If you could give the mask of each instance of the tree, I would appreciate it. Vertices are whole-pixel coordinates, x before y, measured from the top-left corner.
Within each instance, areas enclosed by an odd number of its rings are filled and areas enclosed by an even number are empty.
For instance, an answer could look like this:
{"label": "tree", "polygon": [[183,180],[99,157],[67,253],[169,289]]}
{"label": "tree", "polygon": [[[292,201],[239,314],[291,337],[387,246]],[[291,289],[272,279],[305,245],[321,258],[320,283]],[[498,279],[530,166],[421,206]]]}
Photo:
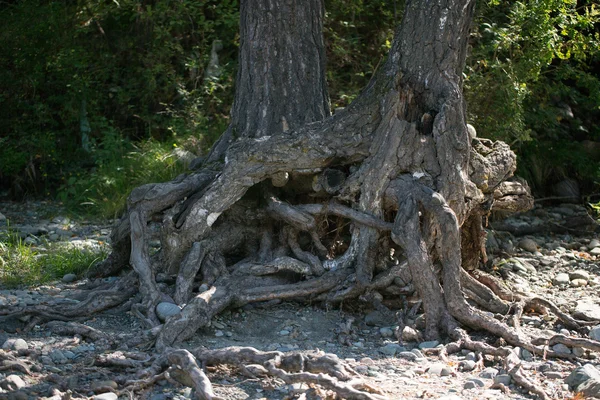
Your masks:
{"label": "tree", "polygon": [[[169,182],[141,186],[131,193],[127,211],[112,234],[113,253],[91,273],[112,274],[130,264],[134,269],[111,288],[68,310],[28,309],[41,318],[84,316],[119,304],[135,293],[137,281],[143,300],[133,308],[146,321],[163,357],[148,374],[156,373],[167,363],[181,366],[202,398],[214,398],[208,381],[195,361],[262,364],[258,372],[275,375],[287,381],[308,380],[332,388],[346,398],[381,398],[340,382],[348,377],[343,363],[322,357],[300,362],[308,370],[302,374],[283,371],[283,354],[236,348],[211,351],[173,350],[172,345],[189,338],[223,308],[274,299],[310,299],[334,304],[359,297],[381,307],[388,297],[399,297],[395,279],[412,281],[421,297],[426,318],[425,338],[434,339],[446,335],[456,341],[447,351],[468,348],[506,357],[508,369],[519,384],[545,398],[546,394],[523,377],[510,351],[471,340],[461,326],[485,330],[534,353],[558,356],[466,302],[465,294],[482,308],[506,314],[513,311],[516,325],[523,307],[548,307],[570,326],[582,325],[541,299],[517,298],[520,304],[512,310],[490,275],[470,273],[484,257],[482,219],[492,207],[511,211],[531,207],[531,198],[523,181],[505,181],[515,171],[515,156],[505,143],[472,138],[466,124],[462,80],[474,3],[470,0],[407,1],[403,22],[398,28],[387,60],[356,100],[344,110],[330,117],[325,80],[322,29],[323,7],[321,0],[244,0],[241,7],[240,65],[230,126],[195,171]],[[161,324],[155,309],[166,301],[180,304],[182,311]],[[162,243],[158,252],[150,254],[149,242],[158,235]],[[161,289],[156,280],[167,281],[175,279],[171,294]],[[317,376],[310,371],[326,371],[337,378]],[[286,358],[287,362],[298,365],[297,355]]]}

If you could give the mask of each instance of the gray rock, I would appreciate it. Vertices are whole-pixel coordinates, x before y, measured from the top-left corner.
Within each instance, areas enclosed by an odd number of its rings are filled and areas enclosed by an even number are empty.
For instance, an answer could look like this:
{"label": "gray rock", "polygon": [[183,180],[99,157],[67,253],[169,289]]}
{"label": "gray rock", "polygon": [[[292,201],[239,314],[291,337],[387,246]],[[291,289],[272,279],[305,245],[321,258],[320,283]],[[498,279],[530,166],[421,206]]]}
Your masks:
{"label": "gray rock", "polygon": [[29,236],[24,239],[23,243],[26,245],[32,246],[37,244],[38,242],[38,240],[36,238]]}
{"label": "gray rock", "polygon": [[577,318],[591,321],[600,320],[600,305],[588,300],[580,300],[575,303],[577,304],[573,313],[573,317]]}
{"label": "gray rock", "polygon": [[398,359],[399,358],[403,358],[406,359],[410,361],[414,361],[418,358],[419,358],[416,354],[411,351],[403,351],[397,354]]}
{"label": "gray rock", "polygon": [[393,330],[387,327],[383,327],[379,329],[380,334],[384,337],[392,337],[393,335]]}
{"label": "gray rock", "polygon": [[523,238],[518,242],[518,246],[522,249],[529,252],[534,253],[536,252],[538,248],[538,244],[533,239],[527,238]]}
{"label": "gray rock", "polygon": [[464,360],[460,362],[458,366],[459,370],[467,372],[467,371],[471,371],[475,368],[476,364],[477,363],[473,360]]}
{"label": "gray rock", "polygon": [[479,387],[483,387],[485,386],[485,382],[483,380],[476,378],[469,378],[468,381],[471,382],[472,382]]}
{"label": "gray rock", "polygon": [[401,352],[405,350],[405,348],[396,343],[388,343],[377,350],[384,355],[393,356],[398,352]]}
{"label": "gray rock", "polygon": [[156,307],[156,313],[158,317],[161,322],[165,322],[167,318],[180,313],[182,309],[177,305],[172,303],[166,302],[160,302]]}
{"label": "gray rock", "polygon": [[437,341],[426,341],[424,342],[423,342],[418,345],[419,349],[425,349],[434,348],[439,345],[439,342]]}
{"label": "gray rock", "polygon": [[600,255],[600,247],[596,247],[592,249],[589,252],[590,256],[591,255],[597,256]]}
{"label": "gray rock", "polygon": [[109,388],[114,390],[118,390],[118,385],[115,381],[111,380],[103,380],[99,381],[95,381],[90,385],[90,389],[94,392],[96,393],[100,392],[105,391]]}
{"label": "gray rock", "polygon": [[426,372],[430,374],[430,375],[441,376],[448,376],[452,374],[452,369],[448,367],[444,364],[438,363],[434,364],[433,364],[427,368]]}
{"label": "gray rock", "polygon": [[465,355],[465,359],[467,360],[476,361],[477,359],[477,357],[475,353],[473,352],[469,352]]}
{"label": "gray rock", "polygon": [[50,357],[54,363],[59,364],[63,364],[67,362],[68,360],[61,350],[52,350],[49,354]]}
{"label": "gray rock", "polygon": [[583,279],[572,279],[570,283],[570,286],[573,287],[582,287],[587,286],[588,282],[587,280]]}
{"label": "gray rock", "polygon": [[402,331],[402,340],[407,342],[411,342],[418,341],[420,337],[420,335],[418,331],[411,327],[407,326],[405,326]]}
{"label": "gray rock", "polygon": [[389,326],[394,324],[394,317],[391,312],[390,314],[384,313],[377,310],[368,313],[365,317],[365,324],[372,326]]}
{"label": "gray rock", "polygon": [[552,348],[556,353],[561,354],[571,354],[571,350],[565,345],[561,343],[555,344],[557,345],[552,346]]}
{"label": "gray rock", "polygon": [[412,349],[411,352],[415,354],[417,357],[418,358],[424,358],[424,356],[422,352],[418,349]]}
{"label": "gray rock", "polygon": [[474,126],[470,124],[467,124],[467,128],[469,135],[470,139],[472,140],[476,138],[477,136],[476,130]]}
{"label": "gray rock", "polygon": [[544,373],[544,375],[549,379],[560,379],[562,378],[562,374],[560,372],[554,371],[549,371]]}
{"label": "gray rock", "polygon": [[566,285],[569,284],[570,280],[569,275],[566,273],[558,273],[554,278],[552,281],[553,284],[558,286],[562,285]]}
{"label": "gray rock", "polygon": [[93,400],[118,400],[118,398],[117,394],[110,392],[106,392],[108,393],[103,393],[92,397]]}
{"label": "gray rock", "polygon": [[589,334],[589,338],[598,341],[600,341],[600,325],[596,325],[590,330]]}
{"label": "gray rock", "polygon": [[470,381],[465,382],[463,388],[468,390],[469,389],[474,389],[478,387],[478,385],[474,382],[472,380]]}
{"label": "gray rock", "polygon": [[572,353],[573,354],[577,357],[583,357],[585,354],[585,349],[584,349],[580,347],[575,347],[571,349]]}
{"label": "gray rock", "polygon": [[578,279],[589,280],[590,278],[590,276],[588,272],[584,270],[579,269],[568,273],[571,280]]}
{"label": "gray rock", "polygon": [[65,274],[62,279],[63,282],[68,283],[74,282],[77,278],[77,275],[72,273],[67,273],[69,274]]}
{"label": "gray rock", "polygon": [[600,380],[590,379],[578,386],[577,391],[583,394],[587,398],[596,398],[596,399],[600,398]]}
{"label": "gray rock", "polygon": [[7,350],[13,350],[15,351],[24,350],[28,349],[28,345],[26,341],[20,338],[11,338],[6,340],[2,346],[2,349]]}
{"label": "gray rock", "polygon": [[511,382],[511,376],[507,374],[499,374],[494,377],[493,380],[495,384],[502,384],[506,386],[508,386]]}
{"label": "gray rock", "polygon": [[500,247],[500,245],[493,232],[489,231],[487,231],[486,244],[486,250],[490,253],[495,253],[499,251]]}
{"label": "gray rock", "polygon": [[284,330],[281,330],[277,333],[281,336],[288,336],[290,333],[290,331],[286,329],[282,329]]}
{"label": "gray rock", "polygon": [[578,387],[583,383],[589,380],[593,380],[600,381],[600,371],[591,364],[586,364],[582,366],[574,369],[565,380],[565,382],[569,387],[572,391],[578,390]]}
{"label": "gray rock", "polygon": [[492,379],[497,375],[499,371],[497,369],[490,367],[485,368],[479,375],[482,378],[488,379]]}
{"label": "gray rock", "polygon": [[1,381],[0,382],[0,387],[3,389],[13,391],[18,390],[26,386],[26,384],[22,379],[20,376],[13,374],[9,375]]}
{"label": "gray rock", "polygon": [[589,243],[587,247],[591,249],[595,248],[600,247],[600,240],[596,239],[592,239]]}

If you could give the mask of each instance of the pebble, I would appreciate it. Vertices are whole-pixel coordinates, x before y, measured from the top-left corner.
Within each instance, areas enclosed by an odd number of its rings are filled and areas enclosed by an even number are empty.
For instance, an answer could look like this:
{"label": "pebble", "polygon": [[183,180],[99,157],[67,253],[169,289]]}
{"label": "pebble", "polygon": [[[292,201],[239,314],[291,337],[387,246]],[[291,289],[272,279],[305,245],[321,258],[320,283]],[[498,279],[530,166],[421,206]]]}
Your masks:
{"label": "pebble", "polygon": [[72,273],[67,273],[69,274],[65,274],[62,279],[63,282],[68,283],[74,282],[77,278],[77,275]]}
{"label": "pebble", "polygon": [[15,351],[24,350],[28,349],[28,345],[26,341],[20,338],[11,338],[6,340],[2,346],[2,349],[7,350],[13,350]]}
{"label": "pebble", "polygon": [[596,256],[600,255],[600,247],[596,247],[589,251],[590,256],[591,255]]}
{"label": "pebble", "polygon": [[472,382],[479,387],[483,387],[485,386],[485,382],[483,380],[476,378],[468,378],[468,381],[471,382]]}
{"label": "pebble", "polygon": [[523,238],[518,242],[518,246],[522,249],[529,252],[534,253],[537,251],[538,245],[535,241],[529,238]]}
{"label": "pebble", "polygon": [[425,349],[434,348],[439,345],[439,342],[437,341],[426,341],[424,342],[423,342],[418,345],[419,349]]}
{"label": "pebble", "polygon": [[502,384],[506,386],[508,386],[511,382],[512,379],[510,375],[506,374],[499,374],[494,377],[493,380],[495,384]]}
{"label": "pebble", "polygon": [[405,350],[405,348],[396,343],[389,343],[377,349],[379,352],[385,355],[394,356],[397,352],[401,352]]}
{"label": "pebble", "polygon": [[543,374],[549,379],[562,379],[562,374],[559,372],[553,371],[549,371]]}
{"label": "pebble", "polygon": [[407,342],[411,342],[418,341],[420,335],[418,331],[413,328],[409,326],[405,326],[402,331],[402,340]]}
{"label": "pebble", "polygon": [[394,333],[392,329],[388,327],[383,327],[379,329],[380,335],[383,337],[392,337]]}
{"label": "pebble", "polygon": [[562,285],[566,285],[569,284],[570,280],[569,275],[566,273],[558,273],[554,278],[552,281],[553,284],[558,286]]}
{"label": "pebble", "polygon": [[288,336],[290,333],[290,331],[286,329],[282,329],[284,330],[281,330],[277,333],[281,336]]}
{"label": "pebble", "polygon": [[426,371],[428,373],[431,375],[440,376],[448,376],[452,374],[452,369],[444,364],[438,363],[437,363],[428,367]]}
{"label": "pebble", "polygon": [[397,354],[398,359],[399,358],[403,358],[406,359],[410,361],[414,361],[418,358],[419,358],[416,354],[411,351],[403,351]]}
{"label": "pebble", "polygon": [[552,348],[556,353],[561,354],[571,354],[571,350],[565,345],[561,343],[559,343],[553,346],[552,347]]}
{"label": "pebble", "polygon": [[569,273],[569,277],[571,280],[580,279],[585,280],[589,280],[590,278],[590,274],[586,271],[581,269],[570,272]]}
{"label": "pebble", "polygon": [[471,371],[475,368],[476,364],[477,363],[473,360],[464,360],[459,363],[459,370],[467,372],[467,371]]}
{"label": "pebble", "polygon": [[22,379],[20,376],[14,374],[10,375],[9,375],[1,381],[0,382],[0,387],[6,390],[12,390],[10,391],[18,390],[26,386],[26,384]]}
{"label": "pebble", "polygon": [[575,287],[580,287],[587,286],[588,282],[587,280],[583,279],[574,279],[570,281],[570,286]]}
{"label": "pebble", "polygon": [[116,390],[118,389],[118,385],[115,381],[111,380],[102,380],[100,381],[95,381],[90,385],[90,389],[94,392],[96,393],[105,391],[109,388]]}
{"label": "pebble", "polygon": [[589,334],[589,338],[598,341],[600,341],[600,325],[596,325],[590,330]]}
{"label": "pebble", "polygon": [[497,369],[490,367],[485,368],[479,375],[482,378],[488,379],[492,379],[497,375],[499,371]]}
{"label": "pebble", "polygon": [[468,390],[469,389],[474,389],[478,387],[478,385],[476,383],[471,380],[465,382],[463,387]]}
{"label": "pebble", "polygon": [[181,312],[181,308],[176,304],[168,302],[160,302],[156,307],[156,312],[157,316],[161,322],[165,322],[167,318],[171,317],[171,316],[179,314]]}
{"label": "pebble", "polygon": [[103,393],[92,397],[93,400],[117,400],[118,398],[117,394],[110,392],[106,392],[108,393]]}

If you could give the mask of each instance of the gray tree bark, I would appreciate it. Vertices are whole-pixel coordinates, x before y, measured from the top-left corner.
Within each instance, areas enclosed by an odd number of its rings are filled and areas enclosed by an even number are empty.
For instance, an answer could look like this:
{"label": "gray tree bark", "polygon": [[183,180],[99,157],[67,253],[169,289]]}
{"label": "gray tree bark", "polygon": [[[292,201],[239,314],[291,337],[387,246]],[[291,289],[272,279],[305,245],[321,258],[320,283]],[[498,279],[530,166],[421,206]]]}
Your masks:
{"label": "gray tree bark", "polygon": [[[169,318],[159,332],[156,345],[162,349],[186,339],[225,307],[275,299],[314,299],[334,303],[358,297],[369,298],[378,303],[399,293],[393,282],[408,274],[423,300],[427,323],[426,338],[455,333],[459,322],[477,328],[488,329],[516,344],[523,339],[468,305],[462,292],[462,283],[497,310],[507,307],[461,270],[463,264],[472,270],[481,261],[484,235],[480,223],[495,201],[506,208],[523,208],[531,203],[527,187],[511,191],[511,198],[503,202],[494,198],[495,189],[515,171],[515,156],[506,145],[474,139],[473,146],[466,127],[462,82],[469,28],[473,11],[473,0],[407,1],[404,19],[396,33],[387,61],[356,100],[342,112],[330,117],[326,91],[322,29],[323,7],[321,0],[247,0],[242,2],[240,64],[230,125],[198,171],[170,182],[142,186],[131,193],[128,212],[113,234],[114,252],[103,267],[130,263],[138,275],[143,300],[137,309],[151,327],[159,324],[154,310],[160,301],[173,301],[184,307],[181,313]],[[163,292],[155,282],[159,274],[175,276],[175,286]],[[162,242],[159,251],[151,257],[148,246],[156,230]],[[201,283],[210,290],[196,292]]]}

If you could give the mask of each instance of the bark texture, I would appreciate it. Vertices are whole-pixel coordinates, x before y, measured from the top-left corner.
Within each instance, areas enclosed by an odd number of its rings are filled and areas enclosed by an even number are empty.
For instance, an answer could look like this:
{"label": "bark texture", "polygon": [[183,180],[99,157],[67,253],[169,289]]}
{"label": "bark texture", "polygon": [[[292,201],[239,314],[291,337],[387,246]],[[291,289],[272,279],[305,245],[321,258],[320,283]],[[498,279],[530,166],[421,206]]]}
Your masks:
{"label": "bark texture", "polygon": [[[184,370],[191,385],[213,399],[211,389],[194,358],[207,357],[170,348],[191,336],[225,308],[278,299],[322,301],[334,305],[346,300],[361,299],[376,308],[395,302],[417,289],[426,319],[425,338],[432,339],[447,335],[456,341],[456,348],[478,349],[489,354],[505,356],[517,382],[537,393],[521,375],[508,353],[470,340],[459,325],[486,330],[533,353],[557,356],[521,333],[472,306],[466,299],[491,312],[510,313],[516,326],[524,305],[561,311],[539,300],[525,299],[512,309],[505,295],[494,289],[493,281],[478,280],[469,274],[485,259],[483,222],[491,210],[518,211],[531,207],[532,201],[527,184],[518,180],[507,181],[516,170],[516,159],[507,144],[469,137],[461,81],[474,2],[470,0],[407,1],[402,25],[397,29],[387,61],[355,101],[343,111],[329,117],[325,80],[322,29],[323,8],[321,0],[242,0],[240,64],[231,124],[199,169],[171,182],[141,186],[131,193],[127,212],[113,232],[114,252],[102,266],[112,274],[130,263],[134,270],[142,300],[134,308],[156,335],[156,348],[164,353],[163,362]],[[261,358],[259,372],[291,382],[302,380],[328,387],[349,398],[380,398],[340,382],[342,377],[314,375],[313,371],[283,371],[281,355],[231,349],[220,355],[228,363],[240,364],[244,357]],[[183,310],[161,324],[155,311],[159,302],[176,302]],[[158,237],[162,245],[156,253],[150,253],[149,242]],[[175,283],[168,287],[156,284],[159,276]],[[582,323],[560,316],[572,326],[582,327]]]}

